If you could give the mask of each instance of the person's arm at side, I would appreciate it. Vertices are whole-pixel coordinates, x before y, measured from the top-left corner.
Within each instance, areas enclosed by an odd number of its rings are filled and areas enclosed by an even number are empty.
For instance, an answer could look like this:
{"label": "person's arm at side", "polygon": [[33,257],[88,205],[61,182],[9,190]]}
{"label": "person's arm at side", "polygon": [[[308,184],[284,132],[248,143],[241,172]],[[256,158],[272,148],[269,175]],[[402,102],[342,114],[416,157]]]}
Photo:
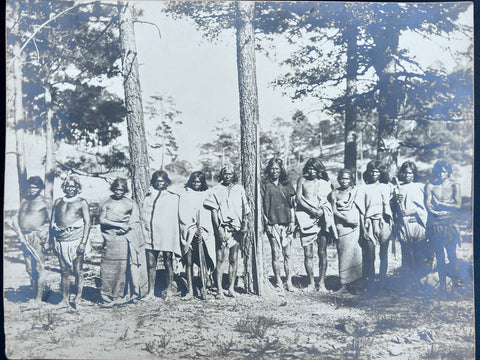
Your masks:
{"label": "person's arm at side", "polygon": [[22,200],[19,211],[17,216],[14,217],[13,222],[13,227],[18,236],[20,241],[24,243],[26,243],[26,239],[20,227],[19,223],[19,219],[25,210],[24,209],[26,204],[26,200]]}
{"label": "person's arm at side", "polygon": [[90,230],[91,226],[91,218],[89,208],[89,206],[86,200],[82,199],[81,202],[81,210],[84,223],[84,227],[82,239],[80,244],[77,250],[78,253],[84,253]]}

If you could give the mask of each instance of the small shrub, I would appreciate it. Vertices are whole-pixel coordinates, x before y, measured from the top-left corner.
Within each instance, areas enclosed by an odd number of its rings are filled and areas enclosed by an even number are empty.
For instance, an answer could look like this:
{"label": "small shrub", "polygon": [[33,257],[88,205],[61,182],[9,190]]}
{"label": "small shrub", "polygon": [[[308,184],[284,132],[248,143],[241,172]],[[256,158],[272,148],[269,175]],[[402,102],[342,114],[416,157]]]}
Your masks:
{"label": "small shrub", "polygon": [[248,333],[253,338],[263,339],[265,336],[268,330],[279,324],[275,319],[262,316],[260,316],[256,318],[247,317],[246,319],[240,319],[237,323],[235,329],[240,332]]}

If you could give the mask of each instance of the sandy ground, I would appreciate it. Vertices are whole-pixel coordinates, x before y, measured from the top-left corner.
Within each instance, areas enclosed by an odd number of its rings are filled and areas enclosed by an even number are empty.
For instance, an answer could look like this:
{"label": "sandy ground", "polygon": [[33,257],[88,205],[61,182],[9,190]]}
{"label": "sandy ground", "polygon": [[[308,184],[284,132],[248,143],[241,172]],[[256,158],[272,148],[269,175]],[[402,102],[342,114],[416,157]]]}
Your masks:
{"label": "sandy ground", "polygon": [[[372,295],[336,295],[333,291],[326,294],[301,291],[307,285],[303,264],[303,251],[299,242],[295,242],[293,248],[294,285],[299,289],[295,293],[277,292],[270,284],[272,274],[268,241],[264,241],[265,272],[269,277],[264,296],[241,294],[236,298],[183,301],[184,281],[177,276],[178,295],[167,301],[160,298],[104,309],[99,303],[99,229],[94,227],[86,257],[85,271],[86,285],[83,294],[85,301],[78,309],[58,309],[60,278],[57,258],[51,254],[47,262],[49,288],[46,301],[39,307],[33,306],[30,300],[33,296],[17,238],[6,234],[4,245],[4,302],[5,354],[13,359],[263,359],[474,359],[474,309],[472,284],[467,281],[453,298],[439,298],[427,291],[420,296],[398,290],[398,269],[401,259],[390,252],[389,283]],[[337,270],[336,251],[333,245],[328,247],[329,267],[327,273],[328,287],[335,288]],[[472,243],[466,242],[458,250],[459,258],[472,263]],[[161,268],[158,275],[163,278],[164,274]],[[159,288],[158,297],[163,285],[160,281]]]}

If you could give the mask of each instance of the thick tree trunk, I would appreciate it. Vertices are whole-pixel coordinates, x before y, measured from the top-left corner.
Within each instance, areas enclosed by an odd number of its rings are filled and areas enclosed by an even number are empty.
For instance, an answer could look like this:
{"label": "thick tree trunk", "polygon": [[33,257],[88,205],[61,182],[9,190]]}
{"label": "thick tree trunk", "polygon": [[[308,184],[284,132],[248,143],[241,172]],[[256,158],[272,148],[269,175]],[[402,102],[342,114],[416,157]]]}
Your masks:
{"label": "thick tree trunk", "polygon": [[55,177],[56,167],[56,161],[54,147],[54,136],[52,124],[53,112],[52,113],[51,93],[49,89],[45,87],[45,101],[47,108],[47,116],[45,129],[46,139],[46,150],[45,173],[45,197],[48,199],[53,200],[54,181]]}
{"label": "thick tree trunk", "polygon": [[260,168],[258,152],[259,142],[257,126],[259,117],[256,77],[255,44],[253,21],[255,2],[238,1],[236,5],[237,9],[237,30],[236,34],[237,52],[237,62],[241,128],[241,149],[242,179],[251,211],[248,218],[247,244],[243,252],[246,275],[245,283],[247,291],[253,291],[259,295],[263,292],[263,247],[259,231],[259,188]]}
{"label": "thick tree trunk", "polygon": [[356,130],[356,123],[357,117],[356,108],[353,104],[356,91],[356,75],[358,66],[357,55],[357,27],[349,23],[346,29],[347,54],[346,77],[346,93],[345,116],[345,130],[344,165],[345,168],[350,170],[356,177],[356,161],[357,157]]}
{"label": "thick tree trunk", "polygon": [[27,186],[27,173],[25,157],[25,147],[24,138],[25,132],[24,127],[23,90],[23,73],[22,69],[23,63],[23,59],[20,52],[20,45],[16,44],[14,48],[15,59],[13,65],[14,78],[15,96],[14,104],[15,124],[16,149],[17,161],[17,171],[19,187],[19,195],[21,200],[24,197]]}
{"label": "thick tree trunk", "polygon": [[127,122],[129,143],[130,163],[133,180],[133,196],[135,201],[141,206],[143,200],[148,189],[150,180],[148,154],[147,149],[140,84],[139,79],[138,62],[132,14],[132,3],[118,2],[120,15],[120,38],[123,64],[123,80],[125,96],[125,103],[127,111]]}

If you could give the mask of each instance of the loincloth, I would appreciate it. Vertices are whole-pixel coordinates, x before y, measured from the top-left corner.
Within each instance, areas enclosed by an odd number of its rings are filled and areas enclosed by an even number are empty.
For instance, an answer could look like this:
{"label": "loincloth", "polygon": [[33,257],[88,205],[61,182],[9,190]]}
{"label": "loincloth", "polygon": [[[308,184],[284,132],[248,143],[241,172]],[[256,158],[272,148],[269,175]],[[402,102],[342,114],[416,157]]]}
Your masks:
{"label": "loincloth", "polygon": [[47,242],[49,235],[49,224],[47,223],[32,231],[22,231],[23,235],[24,235],[26,240],[29,244],[30,245],[36,248],[40,245],[40,246],[44,247],[42,246]]}
{"label": "loincloth", "polygon": [[392,234],[392,226],[388,223],[382,218],[365,218],[365,230],[371,239],[375,239],[378,244],[382,244],[389,241]]}
{"label": "loincloth", "polygon": [[287,234],[288,226],[289,225],[274,224],[272,225],[266,225],[268,237],[273,239],[280,247],[284,248],[290,244],[293,238],[292,234]]}
{"label": "loincloth", "polygon": [[440,247],[452,245],[456,244],[460,244],[460,233],[457,224],[453,222],[446,221],[444,224],[428,224],[426,232],[427,237],[432,244],[433,247]]}
{"label": "loincloth", "polygon": [[72,271],[73,269],[73,261],[78,257],[77,250],[83,237],[83,227],[71,227],[63,229],[55,228],[56,234],[55,249],[57,253],[62,264],[64,265]]}
{"label": "loincloth", "polygon": [[243,234],[239,231],[235,229],[229,224],[223,224],[221,225],[225,233],[224,243],[220,245],[222,246],[226,243],[227,247],[230,248],[238,244],[240,244]]}

